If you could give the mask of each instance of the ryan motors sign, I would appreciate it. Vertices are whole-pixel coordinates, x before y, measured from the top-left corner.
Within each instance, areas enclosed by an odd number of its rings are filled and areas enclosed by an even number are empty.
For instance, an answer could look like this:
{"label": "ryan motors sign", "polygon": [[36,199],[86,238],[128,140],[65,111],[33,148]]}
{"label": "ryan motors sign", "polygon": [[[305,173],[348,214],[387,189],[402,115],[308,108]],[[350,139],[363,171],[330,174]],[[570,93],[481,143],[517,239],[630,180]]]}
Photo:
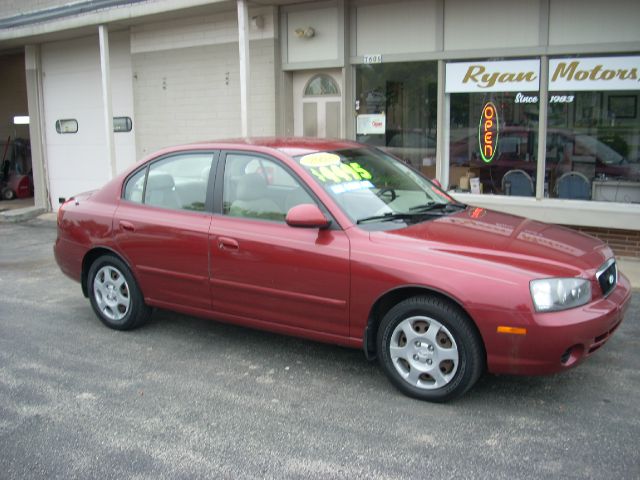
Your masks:
{"label": "ryan motors sign", "polygon": [[[623,57],[573,58],[549,59],[549,92],[557,92],[612,90],[640,90],[640,56],[627,56]],[[528,92],[539,91],[540,60],[489,61],[450,63],[446,65],[446,93],[487,92]]]}
{"label": "ryan motors sign", "polygon": [[575,58],[563,59],[551,59],[549,63],[549,91],[625,90],[640,90],[640,56],[628,57]]}
{"label": "ryan motors sign", "polygon": [[516,60],[514,61],[503,61],[450,63],[446,65],[446,93],[481,92],[512,92],[539,91],[539,82],[540,60]]}

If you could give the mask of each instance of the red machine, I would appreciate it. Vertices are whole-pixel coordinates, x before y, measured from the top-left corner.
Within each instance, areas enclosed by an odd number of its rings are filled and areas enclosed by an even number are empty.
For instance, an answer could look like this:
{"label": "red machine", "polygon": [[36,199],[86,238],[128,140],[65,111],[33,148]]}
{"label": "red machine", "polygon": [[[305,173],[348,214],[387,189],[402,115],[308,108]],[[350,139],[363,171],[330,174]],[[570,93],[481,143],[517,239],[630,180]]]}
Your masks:
{"label": "red machine", "polygon": [[11,137],[9,137],[4,147],[2,158],[0,174],[0,197],[4,200],[11,200],[15,198],[27,198],[33,196],[33,184],[31,176],[31,164],[29,143],[27,140],[17,139],[11,142]]}

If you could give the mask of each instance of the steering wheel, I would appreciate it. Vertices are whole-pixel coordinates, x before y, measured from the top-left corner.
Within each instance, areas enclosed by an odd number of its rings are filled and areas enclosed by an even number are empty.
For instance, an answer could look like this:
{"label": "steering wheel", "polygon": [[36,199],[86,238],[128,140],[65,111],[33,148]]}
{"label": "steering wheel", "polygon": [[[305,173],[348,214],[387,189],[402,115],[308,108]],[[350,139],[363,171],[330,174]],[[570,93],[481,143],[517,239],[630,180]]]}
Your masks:
{"label": "steering wheel", "polygon": [[397,195],[394,189],[390,187],[384,187],[386,188],[381,188],[376,194],[379,198],[383,200],[386,204],[393,202],[397,197]]}

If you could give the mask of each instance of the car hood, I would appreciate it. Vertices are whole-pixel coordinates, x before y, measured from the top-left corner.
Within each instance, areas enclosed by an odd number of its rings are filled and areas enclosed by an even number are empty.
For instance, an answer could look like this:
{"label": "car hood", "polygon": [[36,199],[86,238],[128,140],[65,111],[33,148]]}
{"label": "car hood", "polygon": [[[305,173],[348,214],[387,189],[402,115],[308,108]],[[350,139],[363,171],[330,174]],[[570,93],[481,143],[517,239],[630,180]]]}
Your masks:
{"label": "car hood", "polygon": [[512,266],[536,275],[553,276],[577,276],[595,270],[613,255],[609,247],[597,239],[570,229],[480,208],[468,207],[460,212],[397,230],[370,233],[370,239],[375,242],[386,242],[404,249],[433,250],[468,257],[478,261],[489,261]]}

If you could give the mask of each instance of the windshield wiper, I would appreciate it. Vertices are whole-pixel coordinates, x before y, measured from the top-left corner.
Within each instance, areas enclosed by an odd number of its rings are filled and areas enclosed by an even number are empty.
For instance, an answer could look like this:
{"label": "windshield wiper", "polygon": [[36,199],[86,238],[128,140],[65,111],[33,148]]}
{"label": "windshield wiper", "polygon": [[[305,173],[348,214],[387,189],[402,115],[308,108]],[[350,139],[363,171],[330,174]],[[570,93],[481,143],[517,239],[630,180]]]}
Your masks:
{"label": "windshield wiper", "polygon": [[389,221],[401,219],[410,219],[424,215],[443,215],[452,212],[447,210],[447,207],[453,207],[455,212],[459,209],[466,208],[466,205],[461,203],[447,203],[445,204],[433,202],[425,204],[411,207],[408,212],[387,212],[383,214],[366,217],[357,220],[357,224],[364,223],[370,221]]}
{"label": "windshield wiper", "polygon": [[371,221],[390,221],[399,219],[403,219],[412,218],[422,213],[405,212],[407,213],[395,212],[387,212],[380,215],[375,215],[358,219],[355,223],[359,224]]}
{"label": "windshield wiper", "polygon": [[409,211],[423,213],[435,210],[440,210],[444,211],[451,207],[455,209],[462,209],[466,208],[466,205],[461,203],[444,203],[431,202],[424,204],[415,206],[410,208]]}

